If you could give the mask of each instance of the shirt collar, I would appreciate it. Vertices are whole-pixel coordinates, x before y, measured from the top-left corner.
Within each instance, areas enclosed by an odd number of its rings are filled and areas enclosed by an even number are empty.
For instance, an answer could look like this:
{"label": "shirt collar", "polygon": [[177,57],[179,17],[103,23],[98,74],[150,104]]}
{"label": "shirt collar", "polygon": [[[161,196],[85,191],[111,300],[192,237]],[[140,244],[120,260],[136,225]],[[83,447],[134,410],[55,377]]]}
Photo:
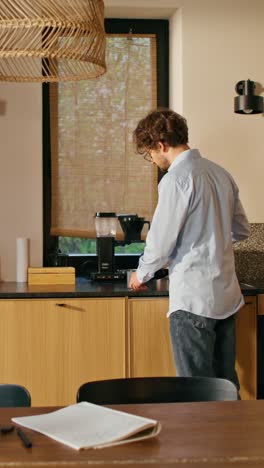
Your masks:
{"label": "shirt collar", "polygon": [[188,149],[179,154],[174,160],[168,169],[168,171],[169,171],[175,167],[175,166],[181,162],[190,158],[195,159],[202,157],[197,149]]}

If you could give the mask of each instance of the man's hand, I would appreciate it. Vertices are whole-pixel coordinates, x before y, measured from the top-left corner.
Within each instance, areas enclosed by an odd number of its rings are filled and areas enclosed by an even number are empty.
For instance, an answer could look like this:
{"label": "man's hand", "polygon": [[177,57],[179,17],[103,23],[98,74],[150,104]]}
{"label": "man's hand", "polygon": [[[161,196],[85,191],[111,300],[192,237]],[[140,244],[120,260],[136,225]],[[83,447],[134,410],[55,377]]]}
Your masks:
{"label": "man's hand", "polygon": [[138,280],[136,272],[133,272],[131,276],[130,282],[128,287],[134,290],[138,290],[147,289],[147,287],[143,284],[145,283],[140,283]]}

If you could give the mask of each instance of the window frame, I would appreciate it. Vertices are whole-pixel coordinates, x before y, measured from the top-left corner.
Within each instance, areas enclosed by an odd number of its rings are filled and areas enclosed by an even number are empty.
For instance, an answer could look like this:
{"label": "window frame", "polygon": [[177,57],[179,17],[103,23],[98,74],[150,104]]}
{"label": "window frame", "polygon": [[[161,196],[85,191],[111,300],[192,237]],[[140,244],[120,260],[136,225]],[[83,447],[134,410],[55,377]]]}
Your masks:
{"label": "window frame", "polygon": [[[155,34],[157,42],[157,107],[169,107],[169,21],[167,20],[107,18],[105,20],[105,31],[108,33],[126,34],[130,32],[137,34]],[[54,260],[58,253],[58,236],[50,236],[51,218],[51,157],[50,134],[49,83],[43,83],[42,88],[42,103],[43,161],[43,266],[49,266],[54,265]],[[96,270],[97,264],[97,255],[88,254],[86,255],[76,255],[67,256],[67,265],[76,267],[76,276],[87,276],[91,272]],[[140,254],[128,255],[130,254],[118,254],[116,257],[116,269],[136,268]],[[161,173],[159,172],[158,181],[162,177]]]}

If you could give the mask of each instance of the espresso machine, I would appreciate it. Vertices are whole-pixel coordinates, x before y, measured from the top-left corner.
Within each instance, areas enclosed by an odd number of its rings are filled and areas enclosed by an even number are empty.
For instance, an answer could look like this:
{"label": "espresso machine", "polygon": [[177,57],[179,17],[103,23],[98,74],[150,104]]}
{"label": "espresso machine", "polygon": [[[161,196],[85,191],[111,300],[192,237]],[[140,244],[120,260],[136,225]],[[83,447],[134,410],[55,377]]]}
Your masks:
{"label": "espresso machine", "polygon": [[[97,212],[95,215],[96,243],[98,262],[98,271],[91,274],[91,279],[96,280],[119,280],[126,279],[126,271],[116,270],[115,263],[115,246],[120,245],[126,245],[135,242],[142,242],[141,238],[141,234],[144,224],[148,224],[150,228],[150,222],[135,214],[118,215],[113,212]],[[116,240],[116,235],[118,220],[124,233],[124,240],[120,241]]]}

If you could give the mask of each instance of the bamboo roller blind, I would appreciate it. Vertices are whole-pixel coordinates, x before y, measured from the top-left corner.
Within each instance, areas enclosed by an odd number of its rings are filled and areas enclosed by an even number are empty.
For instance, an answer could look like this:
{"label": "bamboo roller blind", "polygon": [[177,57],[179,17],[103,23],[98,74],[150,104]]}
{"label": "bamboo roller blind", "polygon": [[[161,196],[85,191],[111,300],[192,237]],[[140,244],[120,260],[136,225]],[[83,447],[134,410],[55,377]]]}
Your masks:
{"label": "bamboo roller blind", "polygon": [[[132,141],[132,133],[140,119],[146,115],[148,111],[156,107],[156,40],[154,35],[115,35],[107,35],[106,57],[107,73],[96,80],[50,84],[50,107],[52,170],[52,221],[51,234],[58,236],[70,236],[95,238],[94,215],[96,211],[111,211],[121,214],[137,214],[151,221],[157,200],[157,169],[134,152]],[[116,238],[123,238],[120,229]]]}

